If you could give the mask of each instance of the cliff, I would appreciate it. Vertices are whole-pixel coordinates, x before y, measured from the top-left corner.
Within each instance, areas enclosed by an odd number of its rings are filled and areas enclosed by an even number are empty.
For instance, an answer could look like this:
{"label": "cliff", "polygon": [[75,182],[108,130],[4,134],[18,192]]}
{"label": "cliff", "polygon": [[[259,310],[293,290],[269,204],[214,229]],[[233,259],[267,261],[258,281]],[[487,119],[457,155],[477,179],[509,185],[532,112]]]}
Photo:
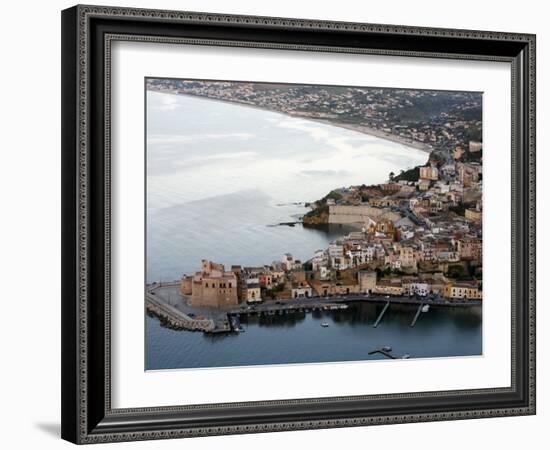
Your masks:
{"label": "cliff", "polygon": [[328,209],[323,209],[322,211],[315,209],[306,214],[303,218],[303,223],[307,225],[312,225],[329,224],[329,214]]}

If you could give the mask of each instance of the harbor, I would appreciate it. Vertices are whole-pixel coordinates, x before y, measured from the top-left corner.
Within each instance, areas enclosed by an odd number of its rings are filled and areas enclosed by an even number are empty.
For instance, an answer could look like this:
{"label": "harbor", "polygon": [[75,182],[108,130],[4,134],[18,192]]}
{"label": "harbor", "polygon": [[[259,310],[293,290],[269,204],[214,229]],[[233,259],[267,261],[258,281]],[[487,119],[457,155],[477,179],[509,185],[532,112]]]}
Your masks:
{"label": "harbor", "polygon": [[[171,327],[152,314],[146,315],[146,330],[149,338],[146,342],[146,370],[180,368],[204,368],[328,362],[333,363],[355,361],[403,361],[404,355],[410,355],[410,359],[482,355],[481,320],[481,305],[467,307],[431,306],[427,313],[421,313],[414,327],[409,326],[420,305],[415,304],[392,302],[377,327],[372,326],[386,303],[373,301],[351,301],[343,304],[349,306],[344,309],[328,309],[308,307],[281,309],[277,312],[255,311],[243,312],[233,316],[235,331],[225,330],[220,326],[216,332],[185,331]],[[391,345],[393,358],[381,353],[368,353]]]}
{"label": "harbor", "polygon": [[166,326],[179,330],[200,331],[207,333],[228,333],[240,331],[240,318],[248,315],[269,316],[279,316],[300,313],[309,313],[315,311],[333,311],[349,309],[350,304],[355,303],[384,304],[383,308],[372,325],[376,329],[383,320],[384,316],[389,308],[396,305],[415,305],[415,312],[410,321],[410,327],[414,327],[419,319],[422,313],[429,313],[429,306],[442,306],[450,308],[480,306],[482,302],[475,300],[447,300],[437,297],[420,298],[416,296],[411,296],[353,295],[272,300],[259,303],[238,305],[221,308],[214,308],[202,306],[191,306],[188,298],[179,292],[179,281],[170,283],[154,283],[147,286],[146,291],[146,303],[147,311],[161,318]]}

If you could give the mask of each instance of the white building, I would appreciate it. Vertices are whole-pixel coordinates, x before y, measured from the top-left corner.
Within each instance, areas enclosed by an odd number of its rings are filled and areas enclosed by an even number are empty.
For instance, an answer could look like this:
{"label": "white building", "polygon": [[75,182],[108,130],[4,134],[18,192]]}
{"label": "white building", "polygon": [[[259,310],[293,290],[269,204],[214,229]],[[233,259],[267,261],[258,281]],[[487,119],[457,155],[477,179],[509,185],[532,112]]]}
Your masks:
{"label": "white building", "polygon": [[292,298],[308,298],[312,296],[312,288],[309,286],[296,286],[291,289],[291,294]]}
{"label": "white building", "polygon": [[450,187],[448,183],[440,181],[436,183],[436,186],[439,192],[442,194],[448,193],[450,191]]}
{"label": "white building", "polygon": [[328,250],[329,258],[331,267],[340,270],[346,269],[348,266],[345,260],[344,255],[344,249],[343,245],[336,243],[331,243]]}
{"label": "white building", "polygon": [[255,276],[249,276],[245,278],[245,283],[248,285],[259,285],[259,277]]}
{"label": "white building", "polygon": [[404,228],[402,229],[401,230],[401,239],[404,240],[408,240],[413,238],[415,234],[413,229],[411,228]]}
{"label": "white building", "polygon": [[327,266],[329,262],[328,253],[324,250],[317,250],[314,255],[314,256],[311,261],[312,263],[312,270],[315,271],[319,270],[323,267]]}
{"label": "white building", "polygon": [[285,253],[287,254],[284,254],[281,261],[283,265],[284,270],[289,271],[293,269],[294,267],[295,262],[293,256],[289,253]]}
{"label": "white building", "polygon": [[321,266],[319,271],[320,273],[320,279],[322,280],[326,280],[330,278],[331,273],[329,268],[325,266]]}
{"label": "white building", "polygon": [[349,260],[349,267],[353,268],[354,267],[371,262],[374,256],[374,248],[368,247],[357,246],[351,249],[346,252],[347,259]]}
{"label": "white building", "polygon": [[411,282],[409,290],[410,294],[415,295],[417,295],[423,297],[427,296],[429,292],[429,286],[427,283],[419,281],[414,281],[416,282]]}

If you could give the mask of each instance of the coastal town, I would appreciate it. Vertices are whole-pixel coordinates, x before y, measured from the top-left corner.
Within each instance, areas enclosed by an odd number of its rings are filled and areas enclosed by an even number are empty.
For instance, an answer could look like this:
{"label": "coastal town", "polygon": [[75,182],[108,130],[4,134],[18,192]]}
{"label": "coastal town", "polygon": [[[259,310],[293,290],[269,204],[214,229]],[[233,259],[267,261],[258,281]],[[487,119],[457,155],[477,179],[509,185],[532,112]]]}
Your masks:
{"label": "coastal town", "polygon": [[[335,188],[322,198],[306,204],[300,227],[341,227],[346,230],[326,248],[320,248],[306,260],[295,259],[291,249],[284,249],[279,260],[253,267],[236,263],[227,267],[214,261],[197,261],[197,272],[184,274],[174,290],[185,305],[186,317],[205,319],[216,316],[219,311],[252,311],[264,303],[275,309],[294,304],[328,305],[338,307],[347,301],[408,301],[413,303],[458,305],[479,304],[482,298],[482,182],[481,94],[459,92],[440,95],[434,91],[393,90],[368,88],[341,88],[336,94],[321,87],[222,82],[186,81],[154,79],[148,81],[148,89],[203,97],[246,104],[304,118],[323,121],[398,141],[426,151],[427,160],[424,165],[388,174],[386,182],[374,185],[355,185]],[[159,284],[148,285],[148,297],[154,304],[149,310],[159,312]],[[206,328],[198,326],[204,331],[214,330],[215,326],[212,321]]]}
{"label": "coastal town", "polygon": [[481,166],[475,163],[456,163],[456,174],[450,179],[440,181],[436,165],[421,167],[418,181],[393,181],[377,186],[354,186],[332,190],[326,197],[310,205],[311,211],[304,215],[303,226],[352,224],[358,228],[331,243],[327,249],[320,249],[307,261],[296,260],[290,252],[282,255],[281,260],[260,267],[232,266],[226,269],[223,265],[204,260],[198,272],[182,276],[181,294],[189,297],[191,305],[220,307],[245,303],[251,304],[271,299],[290,300],[306,297],[328,297],[355,294],[377,294],[395,296],[439,296],[446,299],[482,300],[482,231]]}

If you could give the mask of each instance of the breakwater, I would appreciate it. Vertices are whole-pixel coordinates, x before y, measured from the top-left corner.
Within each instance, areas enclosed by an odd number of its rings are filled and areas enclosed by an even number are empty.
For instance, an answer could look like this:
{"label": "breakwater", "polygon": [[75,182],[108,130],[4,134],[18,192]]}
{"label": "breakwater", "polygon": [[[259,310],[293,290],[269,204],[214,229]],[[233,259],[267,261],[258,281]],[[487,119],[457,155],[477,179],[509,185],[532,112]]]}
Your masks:
{"label": "breakwater", "polygon": [[158,317],[164,325],[177,330],[183,330],[209,332],[213,332],[216,327],[214,320],[205,318],[201,319],[194,318],[168,304],[166,301],[155,298],[149,293],[146,296],[146,307],[148,312]]}

